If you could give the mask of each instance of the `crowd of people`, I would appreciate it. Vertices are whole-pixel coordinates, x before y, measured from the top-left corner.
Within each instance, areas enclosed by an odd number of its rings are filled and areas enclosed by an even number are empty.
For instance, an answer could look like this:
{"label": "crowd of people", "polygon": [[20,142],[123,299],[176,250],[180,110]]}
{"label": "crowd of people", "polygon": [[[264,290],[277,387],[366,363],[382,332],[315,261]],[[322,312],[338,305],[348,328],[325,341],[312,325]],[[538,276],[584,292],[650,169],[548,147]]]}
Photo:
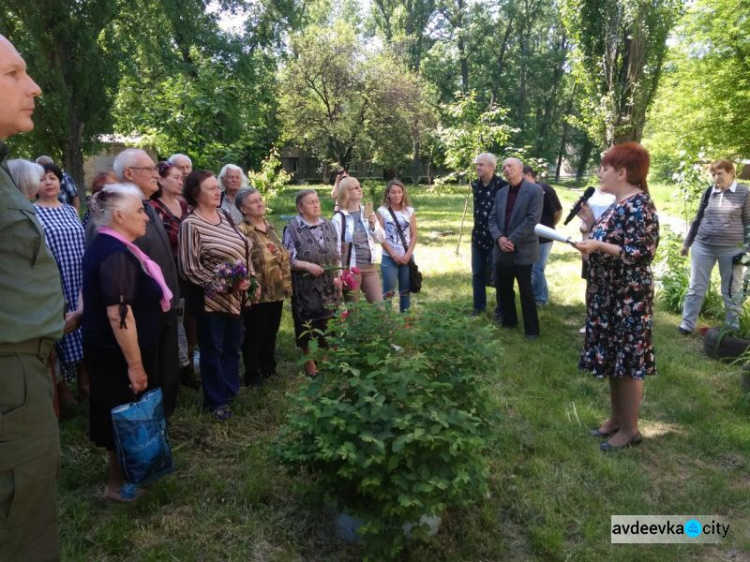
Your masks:
{"label": "crowd of people", "polygon": [[[62,403],[74,400],[66,384],[76,378],[79,397],[89,400],[90,439],[110,453],[105,500],[132,501],[122,493],[123,477],[116,454],[110,411],[149,388],[161,388],[167,420],[174,414],[181,384],[202,390],[204,409],[221,422],[232,417],[231,404],[240,391],[241,371],[247,387],[258,387],[277,372],[276,347],[285,301],[290,298],[296,345],[307,355],[313,337],[324,348],[327,323],[342,302],[364,298],[385,307],[398,296],[400,313],[410,310],[410,266],[418,240],[416,214],[404,184],[396,178],[385,186],[380,207],[364,201],[361,183],[343,170],[337,172],[331,194],[336,200],[334,216],[325,219],[317,190],[303,189],[295,195],[296,214],[279,234],[267,215],[262,193],[250,187],[241,166],[226,164],[219,173],[193,168],[189,157],[181,153],[157,163],[144,150],[126,149],[116,156],[112,170],[95,176],[87,209],[81,209],[74,181],[47,157],[32,161],[10,160],[0,168],[0,290],[3,295],[0,318],[0,475],[12,470],[13,482],[0,481],[0,512],[14,515],[0,521],[0,550],[15,559],[55,559],[58,553],[54,494],[59,455],[59,432],[51,401],[53,380]],[[645,376],[656,372],[652,333],[654,288],[651,266],[659,240],[659,220],[647,186],[649,155],[641,145],[625,142],[604,153],[599,171],[600,191],[580,208],[582,240],[573,244],[583,257],[587,314],[580,368],[610,382],[611,415],[591,432],[607,452],[641,443],[638,419]],[[525,336],[531,342],[541,337],[538,310],[550,301],[545,272],[553,242],[534,233],[538,223],[554,229],[563,212],[554,188],[537,180],[535,171],[516,158],[506,158],[496,176],[497,158],[488,152],[477,155],[471,257],[473,314],[483,315],[487,307],[486,286],[495,284],[494,321],[510,330],[519,324],[514,298],[517,286]],[[691,283],[679,332],[687,334],[693,331],[713,266],[718,260],[729,325],[737,324],[739,248],[750,238],[750,200],[748,188],[735,182],[733,163],[721,160],[712,166],[715,183],[705,194],[682,251],[693,249]],[[8,159],[5,139],[32,128],[33,99],[41,93],[14,47],[0,35],[0,162]],[[316,377],[319,368],[311,358],[304,364],[305,375]],[[193,369],[196,346],[199,350],[200,382]]]}

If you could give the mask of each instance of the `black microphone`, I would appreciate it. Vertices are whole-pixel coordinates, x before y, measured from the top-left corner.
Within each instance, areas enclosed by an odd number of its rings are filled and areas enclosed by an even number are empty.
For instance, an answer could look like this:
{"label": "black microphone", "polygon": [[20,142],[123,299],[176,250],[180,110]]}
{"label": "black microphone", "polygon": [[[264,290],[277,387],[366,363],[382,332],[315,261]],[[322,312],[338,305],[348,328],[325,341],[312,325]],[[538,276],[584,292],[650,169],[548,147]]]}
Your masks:
{"label": "black microphone", "polygon": [[584,203],[594,195],[595,191],[595,187],[588,187],[584,192],[581,198],[575,203],[567,217],[564,222],[564,225],[567,225],[577,214],[580,210]]}

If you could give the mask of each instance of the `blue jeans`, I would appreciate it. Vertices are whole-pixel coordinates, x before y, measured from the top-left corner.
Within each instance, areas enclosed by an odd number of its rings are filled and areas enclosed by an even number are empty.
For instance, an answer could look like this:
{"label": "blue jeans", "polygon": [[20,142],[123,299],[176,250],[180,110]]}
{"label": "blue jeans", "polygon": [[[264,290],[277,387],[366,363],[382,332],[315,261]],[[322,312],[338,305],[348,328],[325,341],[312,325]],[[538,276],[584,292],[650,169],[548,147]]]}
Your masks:
{"label": "blue jeans", "polygon": [[552,248],[553,242],[540,244],[540,255],[538,260],[533,264],[532,271],[532,286],[536,304],[545,305],[548,301],[549,297],[547,281],[545,275],[545,271]]}
{"label": "blue jeans", "polygon": [[197,337],[200,350],[200,369],[204,398],[204,407],[211,411],[228,404],[238,394],[240,385],[239,371],[240,353],[242,334],[242,322],[240,316],[221,313],[208,313],[197,317]]}
{"label": "blue jeans", "polygon": [[[472,243],[471,248],[472,285],[473,293],[473,307],[474,311],[481,312],[486,310],[487,299],[486,294],[486,272],[485,268],[488,259],[490,262],[490,267],[493,267],[492,261],[493,249],[485,250]],[[496,290],[496,301],[495,314],[500,315],[500,300],[499,295]]]}
{"label": "blue jeans", "polygon": [[690,285],[684,301],[682,320],[679,327],[690,332],[694,330],[710,283],[711,273],[714,266],[718,262],[721,281],[721,290],[726,313],[725,324],[736,329],[739,325],[739,317],[741,310],[743,266],[734,266],[732,258],[743,251],[735,246],[717,246],[695,241],[690,250],[691,265]]}
{"label": "blue jeans", "polygon": [[410,273],[408,265],[404,265],[396,264],[391,257],[384,253],[381,264],[381,270],[383,281],[383,298],[387,299],[395,293],[396,282],[398,279],[399,293],[399,307],[401,312],[406,311],[410,306]]}

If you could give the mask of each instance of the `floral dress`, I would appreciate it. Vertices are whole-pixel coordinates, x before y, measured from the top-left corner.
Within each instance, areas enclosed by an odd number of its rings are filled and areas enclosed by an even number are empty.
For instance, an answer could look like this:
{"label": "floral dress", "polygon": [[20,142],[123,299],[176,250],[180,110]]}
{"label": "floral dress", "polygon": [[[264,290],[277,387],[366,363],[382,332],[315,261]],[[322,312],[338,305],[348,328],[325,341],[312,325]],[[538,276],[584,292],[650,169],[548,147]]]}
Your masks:
{"label": "floral dress", "polygon": [[656,374],[652,335],[654,284],[651,266],[659,241],[659,223],[655,208],[648,194],[638,193],[608,207],[593,227],[590,238],[622,247],[618,258],[601,252],[590,253],[587,280],[587,317],[585,343],[579,364],[580,369],[590,371],[598,378],[629,376],[634,379],[643,379],[646,374]]}

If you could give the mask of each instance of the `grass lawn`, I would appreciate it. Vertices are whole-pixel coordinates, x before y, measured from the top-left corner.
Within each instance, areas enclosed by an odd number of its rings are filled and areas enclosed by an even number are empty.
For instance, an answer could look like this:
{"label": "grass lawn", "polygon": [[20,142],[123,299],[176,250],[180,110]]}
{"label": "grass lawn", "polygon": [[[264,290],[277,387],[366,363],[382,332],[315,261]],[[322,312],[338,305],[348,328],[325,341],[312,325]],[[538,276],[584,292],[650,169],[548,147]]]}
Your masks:
{"label": "grass lawn", "polygon": [[[493,330],[494,342],[504,360],[487,368],[486,376],[501,410],[491,462],[491,497],[477,506],[447,513],[442,529],[430,544],[412,547],[404,559],[419,561],[498,560],[750,560],[750,397],[741,393],[738,369],[706,358],[700,339],[677,336],[677,316],[657,310],[655,331],[658,375],[647,380],[641,418],[645,441],[640,447],[605,456],[587,432],[608,415],[608,386],[577,370],[584,310],[579,253],[556,243],[547,269],[552,302],[540,311],[541,340],[529,343],[520,331]],[[341,545],[331,536],[327,511],[306,501],[307,480],[284,473],[270,451],[288,407],[287,394],[305,382],[300,373],[288,304],[279,338],[280,376],[259,390],[242,389],[230,423],[217,423],[200,411],[200,392],[183,389],[170,431],[178,470],[160,481],[135,505],[112,507],[98,498],[106,476],[105,453],[89,445],[85,413],[61,425],[63,454],[59,505],[63,560],[360,560],[361,547]],[[457,247],[465,194],[438,195],[421,192],[413,196],[420,226],[416,258],[426,277],[423,293],[412,299],[416,309],[429,300],[450,301],[457,315],[471,312],[470,249],[471,205],[458,253]],[[609,524],[612,514],[722,514],[732,526],[727,539],[719,545],[611,545]],[[294,213],[292,188],[275,202],[276,216]],[[565,212],[583,190],[559,189]],[[675,208],[661,199],[670,191],[666,185],[654,191],[658,209]],[[326,215],[331,213],[331,201],[320,187]],[[575,237],[576,220],[564,229]],[[477,325],[491,322],[489,317],[476,319]]]}

